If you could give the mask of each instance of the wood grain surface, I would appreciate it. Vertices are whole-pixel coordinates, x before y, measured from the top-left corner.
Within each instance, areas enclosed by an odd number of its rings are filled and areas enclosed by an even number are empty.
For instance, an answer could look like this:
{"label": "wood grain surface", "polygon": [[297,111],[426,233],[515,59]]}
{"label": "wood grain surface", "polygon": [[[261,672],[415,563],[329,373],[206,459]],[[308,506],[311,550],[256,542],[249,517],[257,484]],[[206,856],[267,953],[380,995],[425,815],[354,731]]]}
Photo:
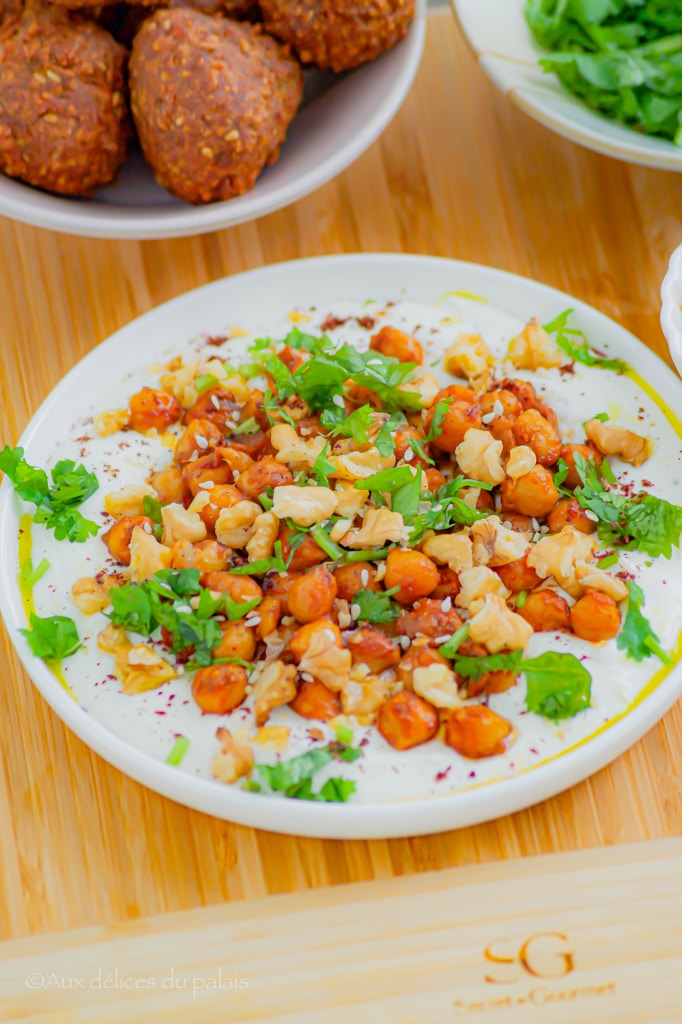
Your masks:
{"label": "wood grain surface", "polygon": [[[379,142],[341,177],[294,206],[255,223],[193,239],[144,243],[83,240],[0,221],[0,441],[14,443],[40,401],[76,361],[114,330],[155,305],[210,280],[279,260],[347,251],[406,251],[455,257],[515,271],[571,292],[622,323],[662,356],[666,352],[658,321],[658,287],[670,252],[682,239],[680,177],[617,163],[563,141],[521,114],[484,78],[447,12],[431,15],[428,42],[419,77],[400,114]],[[142,788],[103,762],[63,727],[34,689],[3,636],[0,696],[0,938],[18,937],[247,898],[467,864],[682,834],[682,709],[679,704],[640,744],[591,780],[531,810],[479,827],[411,840],[343,842],[288,838],[235,826],[183,808]]]}
{"label": "wood grain surface", "polygon": [[251,901],[0,943],[0,1020],[39,1024],[71,1022],[177,1024],[199,1020],[205,1024],[349,1024],[444,1024],[470,1019],[481,1024],[616,1024],[677,1024],[682,1000],[682,928],[682,838],[540,857],[524,862],[468,867]]}

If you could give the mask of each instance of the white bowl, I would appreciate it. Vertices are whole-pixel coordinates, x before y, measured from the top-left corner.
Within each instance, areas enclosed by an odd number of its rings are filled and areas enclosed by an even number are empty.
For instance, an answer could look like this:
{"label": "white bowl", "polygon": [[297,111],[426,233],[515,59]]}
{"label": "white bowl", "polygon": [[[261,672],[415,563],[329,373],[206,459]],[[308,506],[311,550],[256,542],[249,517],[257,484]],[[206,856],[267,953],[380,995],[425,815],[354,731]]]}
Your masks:
{"label": "white bowl", "polygon": [[307,72],[304,105],[291,124],[279,161],[264,171],[251,192],[231,200],[196,207],[171,197],[156,181],[139,150],[131,153],[114,185],[99,190],[92,198],[83,199],[53,196],[0,174],[0,214],[19,221],[60,232],[90,237],[152,239],[201,234],[255,219],[293,203],[335,177],[363,153],[385,129],[402,104],[418,68],[424,43],[426,20],[426,0],[417,0],[417,14],[407,37],[381,58],[343,76],[320,72]]}
{"label": "white bowl", "polygon": [[[505,777],[505,764],[490,765],[490,779],[475,786],[439,796],[403,800],[396,790],[391,800],[338,805],[271,797],[220,784],[198,773],[217,723],[204,720],[195,705],[178,699],[170,712],[164,694],[141,715],[149,694],[128,706],[116,688],[93,686],[84,667],[67,662],[65,676],[78,698],[74,700],[41,659],[33,656],[19,631],[27,622],[17,582],[18,537],[22,507],[6,479],[0,489],[0,612],[12,643],[35,684],[60,718],[97,753],[139,782],[183,804],[235,822],[273,831],[330,838],[385,838],[429,833],[473,824],[520,810],[555,794],[589,776],[628,748],[659,720],[682,693],[682,663],[666,676],[654,679],[642,696],[604,724],[597,707],[594,718],[577,724],[580,735],[569,740],[558,755]],[[366,254],[329,257],[274,265],[221,280],[181,296],[135,320],[87,355],[59,384],[34,415],[21,440],[30,463],[43,466],[54,457],[56,439],[65,438],[91,409],[110,406],[112,381],[129,393],[130,383],[123,375],[183,350],[192,337],[224,334],[228,323],[260,330],[261,320],[289,322],[285,311],[313,305],[322,317],[345,301],[404,296],[409,302],[452,302],[452,295],[478,295],[477,308],[489,301],[521,325],[532,312],[545,323],[563,309],[574,308],[576,323],[610,355],[624,359],[643,375],[671,410],[680,406],[681,381],[653,354],[623,328],[580,301],[539,283],[483,266],[421,256]],[[584,388],[576,410],[579,417],[603,404],[602,386],[609,386],[609,398],[624,408],[653,403],[637,394],[637,384],[625,376],[609,375],[607,385],[595,376],[592,389]],[[654,409],[662,444],[655,463],[646,467],[653,481],[670,478],[680,442],[667,412]],[[61,594],[68,595],[74,575],[68,559],[85,557],[77,552],[62,554],[50,548],[52,578]],[[172,732],[192,737],[192,746],[180,770],[164,763]],[[431,755],[427,745],[405,753],[415,767]],[[91,636],[94,626],[83,621],[81,636]],[[34,558],[39,561],[43,553],[34,534]],[[37,603],[43,615],[42,600],[53,602],[49,589]],[[667,649],[674,647],[674,638],[660,635]],[[165,718],[155,718],[155,708],[163,706]],[[679,559],[664,571],[676,573]],[[682,490],[679,480],[668,485]]]}
{"label": "white bowl", "polygon": [[591,110],[563,88],[554,75],[544,73],[537,63],[546,52],[536,44],[524,18],[525,0],[450,0],[462,30],[472,47],[481,67],[492,81],[522,110],[538,121],[561,135],[590,149],[629,162],[655,168],[682,171],[682,149],[665,140],[640,134]]}
{"label": "white bowl", "polygon": [[661,310],[661,325],[668,344],[671,356],[681,376],[682,374],[682,244],[674,252],[671,258],[668,270],[661,287],[662,305]]}

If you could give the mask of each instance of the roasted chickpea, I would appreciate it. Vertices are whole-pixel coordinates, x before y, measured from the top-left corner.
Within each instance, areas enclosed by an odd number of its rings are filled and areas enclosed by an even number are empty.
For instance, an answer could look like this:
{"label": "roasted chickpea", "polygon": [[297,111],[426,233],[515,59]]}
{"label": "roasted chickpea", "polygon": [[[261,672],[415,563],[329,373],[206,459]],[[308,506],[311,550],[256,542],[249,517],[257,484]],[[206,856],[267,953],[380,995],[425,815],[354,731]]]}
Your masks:
{"label": "roasted chickpea", "polygon": [[404,691],[389,698],[380,708],[377,719],[377,727],[379,732],[390,745],[399,750],[406,750],[429,741],[435,736],[439,726],[439,716],[434,707],[411,691]]}
{"label": "roasted chickpea", "polygon": [[516,685],[518,678],[512,671],[504,670],[500,670],[484,674],[481,678],[484,692],[490,694],[494,694],[504,692]]}
{"label": "roasted chickpea", "polygon": [[559,498],[559,493],[554,483],[552,474],[544,467],[536,464],[530,472],[519,477],[514,480],[508,477],[502,483],[500,489],[501,502],[503,510],[538,518],[545,516],[553,509]]}
{"label": "roasted chickpea", "polygon": [[516,609],[519,615],[532,625],[535,632],[563,631],[569,631],[571,627],[570,612],[567,601],[557,593],[549,589],[534,591],[528,594],[524,604]]}
{"label": "roasted chickpea", "polygon": [[396,621],[396,630],[398,634],[413,638],[419,635],[429,638],[429,642],[434,645],[440,637],[451,636],[462,624],[462,619],[454,608],[450,608],[446,611],[443,610],[443,602],[429,598],[418,600],[411,609],[403,611]]}
{"label": "roasted chickpea", "polygon": [[222,485],[231,483],[233,478],[232,470],[222,458],[218,450],[185,464],[182,470],[183,481],[194,497],[202,488],[202,484]]}
{"label": "roasted chickpea", "polygon": [[421,442],[422,448],[426,455],[430,457],[430,445],[425,440],[426,435],[420,427],[409,425],[396,431],[394,437],[394,452],[396,460],[404,459],[409,451],[411,454],[407,456],[407,462],[414,466],[419,466],[424,469],[428,468],[428,463],[410,445],[410,440],[416,440]]}
{"label": "roasted chickpea", "polygon": [[440,487],[444,486],[447,482],[447,478],[437,469],[433,467],[427,467],[425,471],[425,477],[427,482],[428,490],[433,493],[437,492]]}
{"label": "roasted chickpea", "polygon": [[[295,550],[288,567],[294,572],[299,572],[320,564],[328,560],[328,555],[321,549],[312,536],[308,534],[302,542]],[[279,538],[282,543],[282,553],[285,560],[289,558],[291,552],[288,540],[293,531],[283,523],[280,530]]]}
{"label": "roasted chickpea", "polygon": [[107,546],[112,557],[122,564],[129,565],[131,560],[130,543],[133,531],[137,527],[146,528],[147,532],[152,533],[154,523],[148,516],[122,516],[107,532],[102,535],[102,539]]}
{"label": "roasted chickpea", "polygon": [[438,586],[432,591],[431,598],[442,600],[447,597],[455,598],[459,594],[461,587],[459,576],[456,572],[448,567],[441,567],[439,570],[439,581]]}
{"label": "roasted chickpea", "polygon": [[256,640],[253,628],[248,628],[241,620],[224,622],[221,626],[222,639],[214,648],[212,652],[214,659],[225,658],[238,658],[249,662],[253,659],[256,649]]}
{"label": "roasted chickpea", "polygon": [[215,387],[203,393],[192,407],[185,412],[184,419],[185,424],[189,424],[193,420],[197,419],[210,421],[223,433],[229,432],[235,424],[234,413],[243,418],[248,418],[242,405],[231,393],[218,387]]}
{"label": "roasted chickpea", "polygon": [[578,454],[587,462],[592,458],[597,466],[600,466],[603,460],[603,456],[593,447],[587,444],[566,444],[561,446],[560,456],[565,462],[568,468],[568,473],[565,480],[565,487],[574,488],[580,486],[580,478],[575,467],[575,459]]}
{"label": "roasted chickpea", "polygon": [[522,410],[531,408],[538,409],[539,402],[533,386],[530,382],[515,378],[506,378],[498,384],[501,389],[511,393],[517,400]]}
{"label": "roasted chickpea", "polygon": [[489,490],[480,489],[476,502],[476,510],[494,510],[494,500]]}
{"label": "roasted chickpea", "polygon": [[332,610],[337,592],[337,584],[335,578],[327,568],[320,565],[308,571],[293,582],[289,589],[287,600],[290,614],[303,623],[309,623],[323,616],[329,615]]}
{"label": "roasted chickpea", "polygon": [[428,596],[438,585],[440,580],[438,568],[433,561],[421,552],[410,550],[395,549],[389,552],[386,562],[386,571],[384,579],[384,586],[388,590],[398,586],[399,590],[394,595],[395,600],[402,604],[412,604],[420,598]]}
{"label": "roasted chickpea", "polygon": [[270,442],[270,432],[261,430],[256,432],[237,436],[229,440],[227,446],[246,454],[253,460],[257,460],[262,458],[266,455],[272,456],[274,451]]}
{"label": "roasted chickpea", "polygon": [[232,507],[239,502],[245,500],[242,494],[233,484],[219,484],[206,491],[209,501],[198,513],[209,531],[214,532],[220,513],[223,509]]}
{"label": "roasted chickpea", "polygon": [[616,603],[609,595],[598,591],[588,590],[586,594],[573,605],[570,611],[570,620],[572,629],[577,636],[593,643],[598,643],[615,637],[620,629],[621,615]]}
{"label": "roasted chickpea", "polygon": [[346,565],[336,566],[333,571],[337,584],[337,597],[351,603],[359,591],[364,590],[375,592],[381,590],[381,584],[375,580],[376,572],[375,568],[370,562],[358,562]]}
{"label": "roasted chickpea", "polygon": [[525,535],[530,540],[533,536],[535,532],[531,517],[515,513],[505,512],[503,519],[503,525],[508,528]]}
{"label": "roasted chickpea", "polygon": [[258,607],[257,611],[260,621],[256,629],[256,633],[259,639],[263,639],[275,630],[279,623],[282,613],[282,602],[277,598],[273,596],[267,596]]}
{"label": "roasted chickpea", "polygon": [[307,353],[293,348],[287,344],[276,355],[292,374],[303,364],[307,357]]}
{"label": "roasted chickpea", "polygon": [[526,590],[531,590],[540,584],[541,579],[527,561],[529,552],[527,552],[522,558],[502,566],[496,567],[494,571],[498,574],[506,587],[514,593]]}
{"label": "roasted chickpea", "polygon": [[396,670],[397,678],[407,690],[413,690],[413,675],[416,668],[425,668],[433,664],[441,664],[450,668],[448,660],[436,650],[426,646],[414,647],[399,661]]}
{"label": "roasted chickpea", "polygon": [[539,464],[546,466],[552,466],[557,462],[561,451],[561,441],[555,429],[540,412],[535,409],[526,409],[515,420],[513,426],[513,434],[517,445],[523,445],[529,447],[534,453]]}
{"label": "roasted chickpea", "polygon": [[595,533],[598,524],[591,520],[576,498],[562,498],[557,503],[555,507],[547,516],[546,523],[551,533],[559,533],[564,526],[569,525],[580,532],[587,534]]}
{"label": "roasted chickpea", "polygon": [[289,647],[296,661],[300,660],[308,649],[314,637],[318,632],[325,631],[330,631],[334,639],[334,643],[340,648],[342,644],[341,632],[338,626],[329,618],[320,618],[315,621],[304,625],[294,633],[290,641]]}
{"label": "roasted chickpea", "polygon": [[347,639],[347,646],[350,651],[354,662],[367,664],[371,672],[378,673],[396,665],[400,659],[400,650],[387,635],[375,627],[368,625],[355,630]]}
{"label": "roasted chickpea", "polygon": [[450,400],[440,431],[437,437],[431,442],[432,446],[443,452],[452,453],[464,438],[467,431],[472,428],[480,428],[482,424],[482,418],[481,407],[473,390],[460,385],[453,385],[439,392],[436,396],[425,418],[425,428],[429,431],[438,403],[442,401]]}
{"label": "roasted chickpea", "polygon": [[253,464],[252,458],[244,451],[230,445],[227,445],[220,448],[219,453],[222,460],[230,467],[236,479],[242,473],[246,472]]}
{"label": "roasted chickpea", "polygon": [[259,461],[254,463],[235,480],[236,484],[244,496],[252,500],[257,500],[259,495],[265,492],[267,488],[293,484],[293,477],[291,472],[288,468],[271,456],[266,456]]}
{"label": "roasted chickpea", "polygon": [[233,574],[227,571],[205,571],[200,578],[202,586],[214,592],[221,593],[227,593],[231,600],[237,603],[245,603],[263,597],[263,592],[259,584],[251,577]]}
{"label": "roasted chickpea", "polygon": [[341,711],[340,697],[319,680],[310,680],[302,683],[295,698],[290,703],[291,709],[304,718],[322,721],[329,721],[340,715]]}
{"label": "roasted chickpea", "polygon": [[226,664],[201,668],[196,672],[192,685],[192,695],[203,713],[224,715],[238,707],[246,697],[248,682],[247,672],[243,667],[233,664]]}
{"label": "roasted chickpea", "polygon": [[514,393],[503,388],[496,388],[482,396],[480,400],[481,410],[484,415],[492,413],[498,413],[501,407],[502,411],[500,416],[513,420],[522,413],[522,406],[519,400]]}
{"label": "roasted chickpea", "polygon": [[138,392],[131,396],[129,403],[129,419],[130,425],[135,431],[143,432],[154,429],[160,433],[179,420],[182,414],[181,407],[174,397],[166,393],[145,386]]}
{"label": "roasted chickpea", "polygon": [[181,466],[190,461],[207,454],[214,449],[224,444],[225,440],[223,434],[213,422],[209,420],[195,419],[190,422],[184,433],[177,443],[174,455],[174,461]]}
{"label": "roasted chickpea", "polygon": [[464,757],[472,759],[482,758],[504,753],[506,748],[505,739],[513,732],[511,723],[484,705],[472,705],[454,709],[447,720],[445,742]]}
{"label": "roasted chickpea", "polygon": [[387,357],[395,358],[400,362],[410,362],[421,366],[423,362],[423,349],[420,343],[414,338],[402,331],[387,325],[371,338],[369,346],[371,350],[376,351]]}
{"label": "roasted chickpea", "polygon": [[174,503],[184,504],[190,498],[190,492],[184,481],[181,470],[175,467],[170,467],[155,474],[151,480],[151,484],[157,494],[159,502],[164,505]]}
{"label": "roasted chickpea", "polygon": [[195,544],[185,541],[179,541],[171,546],[171,567],[179,569],[186,568],[194,568],[203,573],[217,572],[226,569],[231,553],[229,549],[222,545],[216,540],[207,539]]}
{"label": "roasted chickpea", "polygon": [[301,572],[288,572],[284,575],[278,574],[274,574],[266,577],[263,581],[263,587],[268,596],[276,599],[280,602],[284,614],[289,615],[288,597],[289,591],[295,580],[301,576]]}

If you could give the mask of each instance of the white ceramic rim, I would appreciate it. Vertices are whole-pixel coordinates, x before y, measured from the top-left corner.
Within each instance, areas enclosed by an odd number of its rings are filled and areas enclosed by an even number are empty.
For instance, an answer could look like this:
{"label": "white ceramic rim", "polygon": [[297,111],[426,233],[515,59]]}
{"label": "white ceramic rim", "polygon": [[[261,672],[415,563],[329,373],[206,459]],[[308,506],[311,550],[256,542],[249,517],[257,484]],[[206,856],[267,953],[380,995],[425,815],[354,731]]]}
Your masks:
{"label": "white ceramic rim", "polygon": [[[486,49],[475,26],[470,21],[469,0],[450,0],[455,17],[481,68],[495,85],[520,109],[539,123],[568,139],[591,150],[626,162],[657,169],[682,172],[682,149],[665,140],[639,134],[633,130],[592,111],[569,93],[552,76],[545,76],[537,66],[510,55],[497,53]],[[537,88],[516,83],[514,73],[520,65],[537,75]],[[554,101],[565,99],[558,111],[546,103],[548,83],[556,86],[553,96]],[[578,125],[570,112],[579,105],[592,126]],[[505,5],[521,7],[524,0],[499,0]],[[609,137],[605,136],[605,126],[609,126]]]}
{"label": "white ceramic rim", "polygon": [[[342,148],[286,186],[263,196],[253,193],[249,195],[250,202],[236,205],[230,200],[196,207],[168,208],[160,207],[135,216],[128,213],[118,223],[112,215],[115,206],[108,207],[108,213],[99,213],[95,206],[73,203],[67,198],[41,193],[21,183],[11,197],[0,194],[0,214],[17,221],[54,231],[84,237],[147,240],[194,236],[255,220],[292,204],[332,180],[363,154],[388,126],[402,105],[410,89],[420,64],[426,33],[426,0],[417,0],[415,16],[407,36],[399,45],[404,48],[403,60],[392,92],[385,102],[374,110],[364,124],[359,124],[357,132]],[[46,201],[35,204],[35,195]]]}
{"label": "white ceramic rim", "polygon": [[670,354],[679,372],[682,376],[682,244],[672,254],[667,272],[662,283],[661,290],[662,307],[660,316],[662,329],[668,343]]}
{"label": "white ceramic rim", "polygon": [[[0,488],[0,611],[17,654],[43,697],[67,726],[105,760],[145,786],[186,806],[244,825],[302,836],[342,839],[388,838],[428,834],[480,823],[521,810],[565,790],[611,762],[654,726],[682,693],[682,662],[650,695],[623,717],[584,744],[541,766],[514,777],[448,796],[392,803],[329,805],[254,794],[184,773],[129,746],[80,708],[60,685],[40,658],[33,656],[18,629],[25,626],[25,616],[16,580],[16,548],[19,505],[6,479]],[[305,281],[306,271],[323,263],[331,275],[351,265],[361,281],[364,268],[379,262],[405,272],[430,263],[436,272],[446,264],[468,290],[480,294],[507,283],[532,301],[534,296],[552,300],[557,309],[572,307],[585,328],[609,337],[609,350],[617,354],[619,343],[640,349],[646,359],[647,375],[661,380],[663,397],[668,392],[671,406],[679,405],[680,381],[662,361],[626,330],[591,307],[556,289],[498,269],[435,257],[401,254],[357,254],[317,258],[270,265],[209,284],[169,301],[132,322],[137,326],[142,323],[150,334],[182,305],[201,307],[203,298],[226,287],[226,282],[250,285],[255,279],[266,292],[269,278],[290,274]],[[30,460],[31,443],[49,423],[51,413],[88,374],[102,352],[114,348],[131,325],[126,326],[95,348],[64,377],[35,413],[20,440]]]}

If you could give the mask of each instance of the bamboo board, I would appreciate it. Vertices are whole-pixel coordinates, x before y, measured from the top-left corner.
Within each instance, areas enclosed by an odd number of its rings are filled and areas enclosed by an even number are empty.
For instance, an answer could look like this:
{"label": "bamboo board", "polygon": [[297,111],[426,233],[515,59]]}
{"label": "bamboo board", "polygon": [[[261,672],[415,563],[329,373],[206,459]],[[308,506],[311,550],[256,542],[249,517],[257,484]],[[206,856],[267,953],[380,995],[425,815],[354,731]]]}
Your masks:
{"label": "bamboo board", "polygon": [[54,937],[21,940],[0,945],[0,1019],[31,1024],[78,1020],[100,1024],[172,1022],[306,1024],[447,1024],[457,1020],[496,1024],[594,1024],[673,1024],[679,1022],[682,999],[682,839],[546,857],[512,865],[480,866],[330,889],[323,894],[302,893],[148,919],[111,928],[93,928]]}
{"label": "bamboo board", "polygon": [[[404,107],[380,141],[340,178],[290,208],[254,223],[194,239],[140,243],[73,239],[0,220],[0,443],[15,443],[33,411],[62,375],[99,341],[142,312],[190,288],[225,275],[280,260],[347,251],[408,251],[448,256],[498,266],[562,288],[614,317],[662,355],[665,347],[658,323],[658,288],[670,252],[682,241],[680,176],[622,165],[561,140],[517,111],[482,75],[448,13],[432,15],[422,69]],[[62,726],[32,687],[3,635],[0,656],[0,938],[21,937],[267,895],[566,850],[682,835],[682,706],[678,706],[630,752],[589,781],[537,807],[487,825],[420,839],[345,843],[295,839],[242,828],[190,811],[146,790],[103,762]]]}

